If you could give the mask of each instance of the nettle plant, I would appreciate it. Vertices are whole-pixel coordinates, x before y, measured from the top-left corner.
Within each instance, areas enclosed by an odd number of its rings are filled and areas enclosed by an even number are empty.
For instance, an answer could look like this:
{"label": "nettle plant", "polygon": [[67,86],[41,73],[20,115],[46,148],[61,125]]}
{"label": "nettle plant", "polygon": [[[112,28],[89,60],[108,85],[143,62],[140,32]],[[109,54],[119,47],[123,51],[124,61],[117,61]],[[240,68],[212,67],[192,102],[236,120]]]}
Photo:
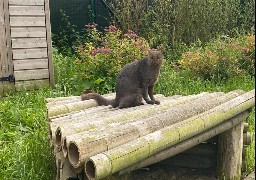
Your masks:
{"label": "nettle plant", "polygon": [[254,76],[255,70],[254,64],[255,52],[255,35],[251,34],[242,37],[234,38],[227,37],[227,36],[219,38],[206,44],[205,48],[194,48],[187,52],[182,54],[182,57],[179,61],[180,66],[185,69],[191,73],[204,79],[217,79],[224,80],[229,78],[232,76],[237,76],[250,75]]}
{"label": "nettle plant", "polygon": [[96,92],[101,93],[105,93],[109,92],[114,91],[116,77],[119,72],[124,65],[130,62],[143,58],[147,53],[149,49],[149,45],[147,41],[143,38],[138,36],[137,34],[130,30],[126,33],[122,33],[122,31],[115,26],[111,25],[106,28],[101,32],[96,28],[97,24],[92,23],[87,25],[85,43],[77,48],[78,57],[76,63],[84,70],[81,74],[84,80],[85,84],[85,89],[90,89]]}

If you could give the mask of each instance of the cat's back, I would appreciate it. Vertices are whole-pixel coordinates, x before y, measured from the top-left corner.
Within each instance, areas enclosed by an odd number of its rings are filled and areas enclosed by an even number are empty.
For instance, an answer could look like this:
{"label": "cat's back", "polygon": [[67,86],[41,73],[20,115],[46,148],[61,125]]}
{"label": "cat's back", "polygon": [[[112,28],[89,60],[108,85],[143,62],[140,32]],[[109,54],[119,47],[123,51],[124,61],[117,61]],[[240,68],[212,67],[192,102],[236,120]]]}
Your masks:
{"label": "cat's back", "polygon": [[137,74],[139,65],[139,61],[136,61],[129,63],[124,66],[121,70],[119,74],[119,77],[123,76],[130,77],[135,76]]}
{"label": "cat's back", "polygon": [[139,83],[138,72],[138,61],[134,61],[125,65],[120,72],[117,78],[116,83],[116,89],[117,97],[120,98],[126,96],[129,94],[136,92],[139,87]]}

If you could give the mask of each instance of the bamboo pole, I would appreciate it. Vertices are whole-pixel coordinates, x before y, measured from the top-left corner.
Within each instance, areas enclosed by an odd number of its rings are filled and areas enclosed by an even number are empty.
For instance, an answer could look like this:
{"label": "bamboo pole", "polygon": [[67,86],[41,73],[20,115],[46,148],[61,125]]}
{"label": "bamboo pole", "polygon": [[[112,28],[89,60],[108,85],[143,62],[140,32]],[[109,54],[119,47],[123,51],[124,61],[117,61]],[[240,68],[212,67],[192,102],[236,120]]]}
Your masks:
{"label": "bamboo pole", "polygon": [[[136,119],[136,121],[130,121],[125,124],[116,126],[112,128],[106,128],[106,130],[100,132],[95,130],[94,133],[88,133],[88,132],[76,134],[66,137],[66,144],[68,147],[68,156],[71,163],[75,167],[79,166],[91,156],[97,153],[105,151],[140,137],[151,133],[155,131],[175,123],[179,121],[200,113],[205,111],[231,99],[238,95],[235,93],[229,93],[223,96],[219,96],[219,94],[211,94],[192,101],[189,103],[182,104],[174,107],[163,113],[159,114],[155,114],[151,117]],[[101,144],[100,146],[97,144]]]}
{"label": "bamboo pole", "polygon": [[[75,130],[70,133],[77,133],[81,131],[81,128],[84,128],[84,130],[92,129],[95,128],[100,127],[100,123],[95,120],[100,119],[102,119],[102,117],[110,119],[117,120],[116,121],[125,115],[126,119],[122,118],[120,119],[125,120],[130,117],[135,116],[139,116],[144,111],[148,111],[146,112],[152,111],[152,105],[146,104],[147,105],[133,107],[129,108],[120,109],[110,108],[106,106],[98,106],[74,113],[66,115],[68,116],[56,118],[59,120],[53,120],[50,124],[50,131],[51,137],[54,143],[55,141],[60,144],[62,133],[59,133],[60,129],[75,129],[72,127],[79,127]],[[160,98],[158,99],[164,99],[161,104],[160,106],[165,106],[163,105],[167,103],[167,101],[174,99],[172,97],[168,97],[166,98],[162,95],[158,97]],[[81,127],[82,123],[88,125],[85,127]],[[111,121],[107,122],[104,123],[107,124],[111,123]],[[133,114],[129,113],[133,111]],[[68,131],[64,132],[68,134]],[[184,96],[183,99],[185,98]],[[176,97],[175,100],[176,102]]]}
{"label": "bamboo pole", "polygon": [[[112,108],[108,106],[96,106],[94,107],[93,107],[76,111],[64,114],[63,114],[60,116],[50,117],[49,120],[52,123],[56,123],[61,124],[61,123],[65,124],[71,121],[72,122],[77,122],[86,119],[86,117],[98,116],[102,116],[102,114],[106,114],[106,111],[109,111],[110,114],[113,110],[117,110],[117,108]],[[178,99],[178,96],[173,97],[166,97],[160,94],[156,95],[155,96],[155,97],[161,100],[170,99]],[[130,108],[128,108],[123,109],[126,110]],[[122,111],[122,109],[119,110]],[[61,104],[64,105],[66,104]],[[92,101],[94,101],[93,99]],[[137,106],[136,108],[138,108]]]}
{"label": "bamboo pole", "polygon": [[246,145],[250,145],[252,138],[251,137],[251,133],[249,132],[245,133],[243,133],[243,144]]}
{"label": "bamboo pole", "polygon": [[[49,106],[49,108],[47,110],[48,117],[52,117],[56,116],[61,115],[75,111],[77,111],[85,109],[92,107],[98,106],[98,105],[95,100],[91,99],[92,100],[78,101],[77,101],[65,104],[55,105],[57,106]],[[62,101],[64,100],[64,103],[66,102],[65,100],[70,100],[70,99],[69,97],[61,97],[63,98],[59,98],[59,100],[53,101],[50,100],[50,102]],[[114,93],[110,94],[103,95],[103,97],[110,98],[114,98]],[[71,99],[76,99],[77,99],[77,96],[73,97],[71,97]],[[49,101],[49,99],[46,100]]]}
{"label": "bamboo pole", "polygon": [[46,98],[45,101],[47,103],[55,102],[62,101],[77,100],[81,100],[81,97],[79,96],[70,96],[66,97],[60,97],[50,98]]}
{"label": "bamboo pole", "polygon": [[[61,142],[63,143],[65,137],[68,135],[74,134],[96,128],[98,127],[101,128],[106,125],[113,123],[117,125],[118,124],[125,121],[133,119],[133,118],[146,117],[150,115],[155,113],[159,113],[169,108],[179,104],[184,103],[189,100],[202,96],[203,95],[194,95],[196,96],[184,97],[178,98],[177,100],[170,97],[167,98],[162,101],[160,105],[155,105],[147,104],[142,106],[138,106],[129,108],[119,109],[115,109],[109,110],[105,112],[99,112],[91,115],[85,116],[77,121],[72,119],[72,122],[68,123],[60,124],[56,130],[55,129],[56,139],[56,143],[60,143]],[[60,140],[62,141],[57,141]]]}
{"label": "bamboo pole", "polygon": [[[97,119],[91,121],[94,123],[93,126],[88,126],[86,130],[79,133],[70,134],[74,137],[75,135],[78,138],[84,137],[88,138],[90,133],[103,134],[107,132],[111,129],[126,123],[129,121],[135,121],[137,116],[141,117],[141,116],[153,114],[156,110],[152,111],[152,105],[147,104],[142,107],[133,107],[128,110],[124,111],[122,110],[117,113],[106,115],[107,114],[100,115],[100,113],[97,113],[97,117],[103,122],[98,122]],[[70,140],[66,140],[66,137],[67,131],[58,131],[58,128],[56,134],[56,144],[60,144],[62,145],[63,153],[66,158],[67,154],[67,143]],[[181,103],[181,100],[184,101],[186,97],[182,97],[177,99],[173,99],[172,97],[167,97],[169,98],[164,98],[161,102],[161,106],[165,106],[170,103],[175,104]],[[107,121],[102,121],[102,116],[106,116],[104,118]],[[121,119],[122,121],[115,121],[113,120],[118,120]],[[65,132],[64,137],[62,133],[62,132]],[[61,140],[63,136],[64,140]]]}
{"label": "bamboo pole", "polygon": [[75,177],[82,171],[82,168],[78,169],[74,169],[74,168],[70,163],[68,159],[63,156],[61,152],[57,152],[59,153],[55,154],[56,161],[57,173],[56,180],[66,180],[70,178]]}
{"label": "bamboo pole", "polygon": [[135,170],[161,161],[184,151],[184,150],[189,149],[198,144],[205,141],[210,138],[214,137],[219,134],[229,129],[243,121],[248,117],[249,113],[250,112],[246,111],[242,113],[208,130],[193,137],[181,142],[162,151],[149,157],[138,162],[124,169],[119,172],[119,176],[124,174]]}
{"label": "bamboo pole", "polygon": [[213,127],[241,113],[254,106],[255,94],[255,90],[253,90],[235,98],[214,108],[210,110],[193,117],[181,122],[164,128],[147,135],[139,138],[130,142],[117,147],[108,151],[103,152],[93,156],[86,162],[85,166],[85,170],[86,174],[89,179],[98,179],[103,178],[109,175],[119,171],[123,169],[163,150],[180,142],[190,138],[203,132],[208,130]]}
{"label": "bamboo pole", "polygon": [[247,124],[249,123],[244,122],[244,127],[243,131],[244,133],[248,132],[249,125]]}

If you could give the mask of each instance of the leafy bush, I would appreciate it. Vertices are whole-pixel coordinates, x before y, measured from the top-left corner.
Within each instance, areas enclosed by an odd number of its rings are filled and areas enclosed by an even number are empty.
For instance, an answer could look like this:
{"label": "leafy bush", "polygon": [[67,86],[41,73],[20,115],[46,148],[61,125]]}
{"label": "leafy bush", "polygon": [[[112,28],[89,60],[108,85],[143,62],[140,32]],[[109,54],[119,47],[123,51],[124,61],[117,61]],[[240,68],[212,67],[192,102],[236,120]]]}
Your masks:
{"label": "leafy bush", "polygon": [[243,75],[247,74],[254,75],[255,71],[254,63],[255,53],[255,35],[248,35],[239,38],[235,38],[223,37],[213,41],[209,41],[204,48],[196,48],[183,54],[181,59],[179,61],[180,66],[188,71],[193,74],[206,79],[227,79],[232,76]]}
{"label": "leafy bush", "polygon": [[56,50],[58,49],[53,49],[53,60],[54,68],[55,84],[55,88],[61,93],[65,96],[70,95],[71,93],[79,95],[81,92],[85,87],[84,81],[82,79],[79,75],[82,71],[81,66],[77,65],[76,62],[76,57],[75,55],[71,56],[66,56],[61,53]]}
{"label": "leafy bush", "polygon": [[145,56],[149,48],[147,41],[143,38],[138,36],[137,34],[130,30],[124,34],[119,29],[112,25],[106,28],[103,32],[99,32],[96,28],[97,24],[89,24],[85,26],[87,26],[86,39],[85,43],[77,48],[78,57],[75,63],[80,66],[80,69],[83,69],[83,72],[79,72],[86,85],[85,89],[92,89],[97,92],[101,93],[105,93],[114,90],[115,84],[115,80],[117,75],[123,66],[129,62],[133,61],[138,60]]}
{"label": "leafy bush", "polygon": [[214,38],[219,34],[233,34],[235,28],[238,32],[244,31],[249,33],[255,29],[255,0],[251,1],[223,0],[214,0],[216,1],[208,0],[201,1],[189,0],[178,1],[168,0],[144,0],[140,1],[134,0],[111,0],[111,3],[116,16],[120,22],[122,29],[127,29],[132,28],[140,35],[149,40],[151,46],[155,46],[160,44],[167,45],[172,48],[177,46],[181,43],[185,43],[189,45],[199,40],[205,43],[210,39]]}

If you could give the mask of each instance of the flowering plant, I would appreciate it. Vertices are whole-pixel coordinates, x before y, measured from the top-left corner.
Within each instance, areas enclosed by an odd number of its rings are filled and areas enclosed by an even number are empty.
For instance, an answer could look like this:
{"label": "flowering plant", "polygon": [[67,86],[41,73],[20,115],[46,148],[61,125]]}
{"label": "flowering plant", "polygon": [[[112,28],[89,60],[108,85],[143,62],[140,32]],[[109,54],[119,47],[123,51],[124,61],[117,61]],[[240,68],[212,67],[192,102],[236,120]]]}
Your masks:
{"label": "flowering plant", "polygon": [[133,61],[138,60],[144,57],[149,49],[149,45],[147,41],[143,38],[138,36],[137,34],[130,30],[124,34],[116,27],[112,25],[105,28],[103,32],[97,31],[97,24],[86,24],[87,30],[85,41],[82,45],[77,48],[77,51],[79,55],[76,61],[82,68],[84,70],[82,74],[84,80],[87,85],[86,88],[102,93],[105,93],[114,90],[116,77],[119,72],[124,65],[128,63]]}
{"label": "flowering plant", "polygon": [[184,69],[188,70],[192,74],[199,76],[205,79],[226,79],[232,76],[243,75],[247,74],[254,75],[255,67],[254,68],[255,48],[254,46],[255,42],[255,34],[237,38],[231,38],[227,37],[209,42],[203,49],[195,49],[188,52],[184,53],[179,61],[180,66]]}

